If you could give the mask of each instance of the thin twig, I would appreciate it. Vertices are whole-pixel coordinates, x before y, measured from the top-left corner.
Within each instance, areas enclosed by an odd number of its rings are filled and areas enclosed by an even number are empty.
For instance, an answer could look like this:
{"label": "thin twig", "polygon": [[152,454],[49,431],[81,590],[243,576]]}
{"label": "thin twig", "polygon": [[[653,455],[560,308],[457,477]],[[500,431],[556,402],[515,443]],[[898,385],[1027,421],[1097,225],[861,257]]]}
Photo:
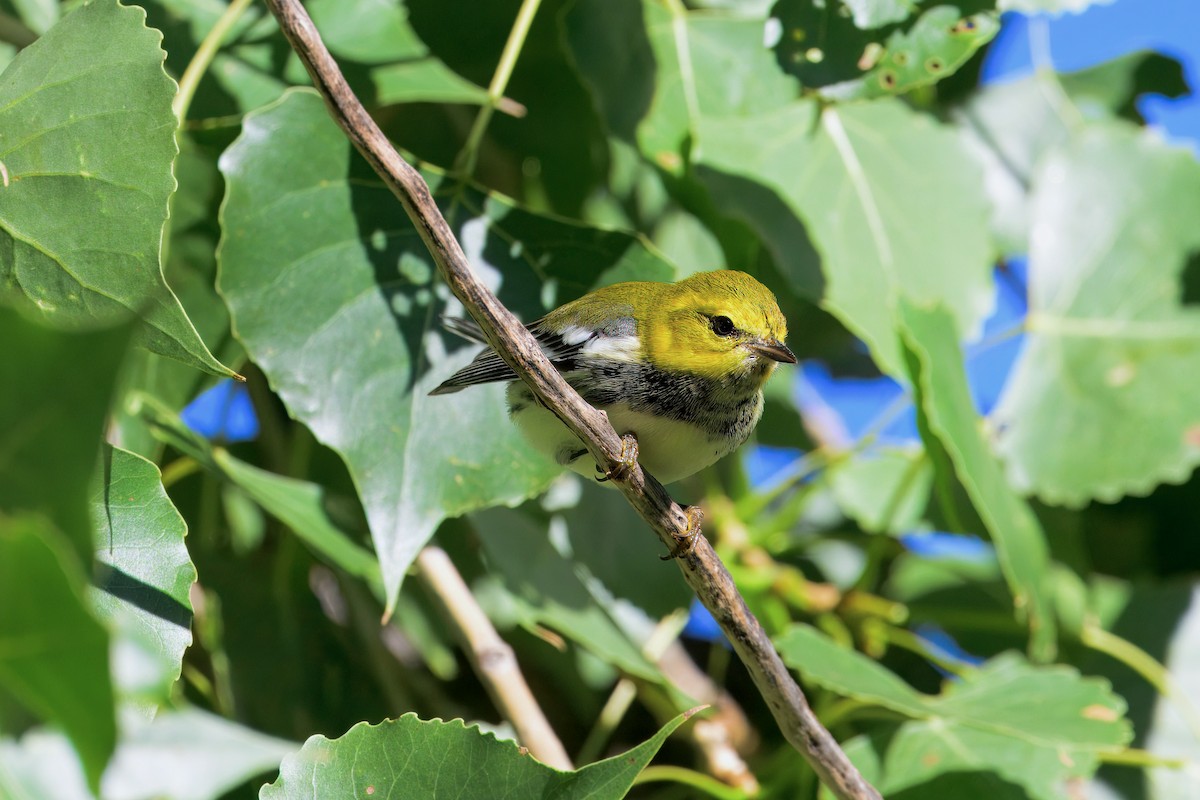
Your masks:
{"label": "thin twig", "polygon": [[[326,102],[335,121],[401,202],[451,290],[480,325],[488,341],[538,397],[584,443],[593,458],[668,548],[675,550],[690,531],[688,515],[640,465],[623,462],[621,441],[604,414],[587,404],[552,365],[530,333],[475,276],[461,248],[433,200],[425,180],[396,151],[355,96],[298,0],[265,0]],[[805,757],[823,783],[841,800],[881,800],[881,796],[859,773],[813,713],[803,693],[736,588],[726,568],[703,537],[696,537],[695,546],[675,560],[688,583],[722,628],[747,669],[788,741]]]}
{"label": "thin twig", "polygon": [[438,547],[427,546],[418,555],[416,561],[418,575],[463,640],[466,652],[477,675],[484,684],[502,716],[513,725],[519,742],[540,762],[561,770],[573,770],[573,765],[565,749],[547,720],[526,682],[511,648],[499,635],[465,583],[446,553]]}
{"label": "thin twig", "polygon": [[178,91],[172,105],[180,126],[184,124],[195,92],[203,76],[207,71],[230,31],[254,0],[233,0],[203,39],[179,80]]}
{"label": "thin twig", "polygon": [[468,181],[474,173],[480,145],[494,111],[503,102],[507,85],[542,0],[523,0],[488,89],[486,102],[481,106],[463,147],[455,160],[455,170]]}

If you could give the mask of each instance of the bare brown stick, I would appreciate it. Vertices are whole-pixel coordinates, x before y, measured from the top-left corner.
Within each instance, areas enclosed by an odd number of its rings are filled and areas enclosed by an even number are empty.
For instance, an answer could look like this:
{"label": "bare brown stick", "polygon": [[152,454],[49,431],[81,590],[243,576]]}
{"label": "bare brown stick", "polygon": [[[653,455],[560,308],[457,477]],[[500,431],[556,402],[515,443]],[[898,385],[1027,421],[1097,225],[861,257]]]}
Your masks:
{"label": "bare brown stick", "polygon": [[[622,441],[603,414],[586,403],[556,371],[527,330],[474,275],[465,256],[419,173],[398,154],[351,90],[299,0],[265,0],[340,127],[401,202],[451,290],[480,325],[488,341],[538,397],[579,437],[599,466],[613,477],[615,485],[672,551],[689,531],[687,514],[639,464],[627,465],[622,458]],[[804,756],[819,778],[840,800],[882,800],[878,792],[862,777],[812,711],[804,695],[774,649],[772,643],[739,594],[728,571],[704,538],[698,536],[694,548],[676,560],[687,582],[716,619],[742,660],[788,741]]]}
{"label": "bare brown stick", "polygon": [[560,770],[570,770],[574,768],[568,754],[549,723],[524,679],[512,649],[499,635],[465,583],[446,553],[438,547],[429,546],[422,549],[416,560],[418,575],[459,634],[477,675],[483,683],[501,715],[513,725],[519,742],[539,761]]}

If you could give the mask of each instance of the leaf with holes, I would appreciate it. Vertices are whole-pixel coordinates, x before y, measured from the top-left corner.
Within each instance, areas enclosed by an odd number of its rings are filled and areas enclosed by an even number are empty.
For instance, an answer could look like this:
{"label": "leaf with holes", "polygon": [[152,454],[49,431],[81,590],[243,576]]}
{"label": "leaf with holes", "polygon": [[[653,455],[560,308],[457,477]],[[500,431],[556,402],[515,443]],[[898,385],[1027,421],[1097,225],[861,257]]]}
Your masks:
{"label": "leaf with holes", "polygon": [[906,28],[901,24],[918,9],[918,3],[895,0],[814,3],[809,0],[780,0],[773,9],[779,37],[773,48],[781,68],[833,100],[849,100],[900,94],[939,81],[953,74],[999,32],[999,21],[994,11],[975,11],[979,3],[967,1],[958,5],[924,5],[918,18]]}

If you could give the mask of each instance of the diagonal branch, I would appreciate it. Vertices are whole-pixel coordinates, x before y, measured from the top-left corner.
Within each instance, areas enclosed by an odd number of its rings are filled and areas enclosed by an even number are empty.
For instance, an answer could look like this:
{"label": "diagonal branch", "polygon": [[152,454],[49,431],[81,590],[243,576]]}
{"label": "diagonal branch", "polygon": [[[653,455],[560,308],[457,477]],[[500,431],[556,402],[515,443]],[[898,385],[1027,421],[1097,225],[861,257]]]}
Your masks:
{"label": "diagonal branch", "polygon": [[[351,90],[298,0],[265,0],[325,100],[335,121],[401,202],[452,291],[481,326],[489,342],[539,398],[579,437],[599,466],[613,476],[618,489],[672,551],[689,532],[688,515],[639,464],[628,468],[622,457],[622,441],[603,414],[586,403],[556,371],[527,330],[475,276],[461,248],[433,200],[424,179],[395,150]],[[812,711],[804,695],[774,649],[772,643],[739,594],[728,571],[704,538],[697,537],[695,546],[677,559],[684,578],[723,629],[751,676],[788,741],[805,757],[823,783],[841,800],[881,800],[881,796],[862,777]]]}

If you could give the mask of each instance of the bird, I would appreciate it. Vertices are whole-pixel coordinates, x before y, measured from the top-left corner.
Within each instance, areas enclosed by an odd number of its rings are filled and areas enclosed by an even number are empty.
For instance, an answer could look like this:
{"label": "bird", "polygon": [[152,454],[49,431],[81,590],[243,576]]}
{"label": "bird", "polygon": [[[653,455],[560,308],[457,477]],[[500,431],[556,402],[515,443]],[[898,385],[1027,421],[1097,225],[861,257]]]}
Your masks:
{"label": "bird", "polygon": [[[696,273],[675,283],[632,281],[599,288],[552,311],[527,326],[549,360],[585,401],[605,413],[618,434],[636,441],[636,457],[642,468],[667,485],[692,475],[741,446],[756,426],[764,409],[763,387],[779,363],[796,364],[797,358],[785,343],[788,327],[773,292],[753,277],[736,269]],[[443,396],[478,384],[509,382],[506,395],[510,418],[529,443],[561,466],[602,481],[609,477],[594,463],[582,442],[531,391],[490,346],[429,393]],[[447,330],[469,340],[486,343],[482,330],[471,320],[446,316],[442,321]]]}

